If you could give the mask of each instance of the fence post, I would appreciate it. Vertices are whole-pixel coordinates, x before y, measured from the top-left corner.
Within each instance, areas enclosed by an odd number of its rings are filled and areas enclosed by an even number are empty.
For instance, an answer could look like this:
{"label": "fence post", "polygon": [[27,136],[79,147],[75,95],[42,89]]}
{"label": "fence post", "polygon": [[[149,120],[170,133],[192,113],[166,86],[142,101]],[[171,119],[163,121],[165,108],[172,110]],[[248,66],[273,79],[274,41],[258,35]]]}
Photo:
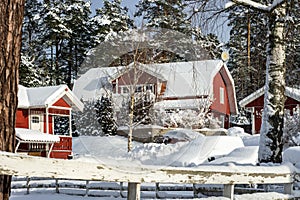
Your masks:
{"label": "fence post", "polygon": [[127,200],[140,200],[140,183],[130,183],[129,181],[128,185],[128,189]]}
{"label": "fence post", "polygon": [[293,188],[293,184],[291,183],[288,183],[284,184],[284,193],[287,194],[292,194]]}
{"label": "fence post", "polygon": [[88,196],[89,190],[89,180],[87,180],[86,183],[86,192],[85,196]]}
{"label": "fence post", "polygon": [[155,195],[158,200],[159,198],[159,183],[155,183]]}
{"label": "fence post", "polygon": [[55,179],[55,180],[56,193],[59,193],[59,186],[58,179]]}
{"label": "fence post", "polygon": [[193,182],[193,197],[196,198],[198,197],[196,186],[195,182],[194,184]]}
{"label": "fence post", "polygon": [[27,189],[26,194],[29,194],[30,192],[30,186],[29,181],[30,183],[30,177],[26,177],[26,187]]}
{"label": "fence post", "polygon": [[123,195],[123,182],[120,182],[120,197],[122,198],[126,197]]}
{"label": "fence post", "polygon": [[233,200],[234,192],[234,184],[226,184],[225,186],[224,184],[223,196],[231,199],[232,200]]}

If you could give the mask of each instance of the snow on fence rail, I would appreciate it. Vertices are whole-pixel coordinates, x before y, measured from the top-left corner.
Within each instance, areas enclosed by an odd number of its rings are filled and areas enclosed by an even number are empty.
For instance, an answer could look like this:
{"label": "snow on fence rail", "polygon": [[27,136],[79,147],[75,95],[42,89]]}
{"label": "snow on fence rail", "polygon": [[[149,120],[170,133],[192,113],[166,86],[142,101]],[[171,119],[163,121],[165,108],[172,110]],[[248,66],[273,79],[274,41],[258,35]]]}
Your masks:
{"label": "snow on fence rail", "polygon": [[0,174],[23,176],[32,177],[32,176],[41,177],[49,177],[59,179],[66,179],[98,181],[119,182],[128,183],[127,192],[128,190],[127,199],[140,199],[141,183],[162,183],[199,184],[220,184],[224,185],[223,196],[233,199],[234,193],[234,185],[239,184],[284,184],[284,193],[291,194],[295,174],[292,166],[285,165],[275,166],[210,166],[203,166],[196,168],[145,166],[137,166],[133,165],[127,166],[119,166],[107,165],[96,163],[73,160],[68,160],[50,159],[38,157],[34,157],[4,152],[0,152]]}

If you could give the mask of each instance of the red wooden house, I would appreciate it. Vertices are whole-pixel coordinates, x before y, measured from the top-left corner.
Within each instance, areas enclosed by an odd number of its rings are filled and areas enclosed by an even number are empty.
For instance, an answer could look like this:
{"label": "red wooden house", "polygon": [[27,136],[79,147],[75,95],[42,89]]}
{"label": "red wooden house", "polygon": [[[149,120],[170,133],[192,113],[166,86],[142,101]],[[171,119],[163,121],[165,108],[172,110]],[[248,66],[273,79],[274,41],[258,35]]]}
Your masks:
{"label": "red wooden house", "polygon": [[84,74],[75,82],[73,91],[76,95],[85,100],[92,100],[99,97],[108,89],[112,90],[116,105],[121,104],[122,96],[126,96],[130,88],[138,92],[150,91],[154,94],[156,103],[153,108],[162,108],[166,110],[197,109],[202,101],[208,98],[212,100],[212,104],[210,108],[214,116],[219,118],[225,128],[229,128],[229,116],[237,114],[237,106],[234,86],[234,82],[224,62],[220,60],[206,60],[202,61],[184,62],[156,64],[136,64],[135,67],[133,63],[128,66],[101,68],[95,68],[91,69]]}
{"label": "red wooden house", "polygon": [[[261,126],[262,119],[262,115],[264,103],[264,91],[265,91],[264,87],[258,90],[245,98],[239,102],[239,105],[243,108],[244,108],[251,113],[252,130],[252,134],[259,134]],[[285,109],[289,110],[292,112],[297,107],[299,107],[300,103],[300,90],[295,88],[286,87],[285,93],[286,97],[285,105]]]}
{"label": "red wooden house", "polygon": [[[23,152],[32,155],[44,156],[56,158],[62,158],[66,159],[72,155],[72,136],[71,115],[72,109],[79,110],[83,110],[83,105],[73,93],[66,85],[43,87],[29,88],[19,85],[18,98],[18,107],[16,115],[16,131],[17,141],[16,152]],[[56,127],[61,123],[61,127]]]}

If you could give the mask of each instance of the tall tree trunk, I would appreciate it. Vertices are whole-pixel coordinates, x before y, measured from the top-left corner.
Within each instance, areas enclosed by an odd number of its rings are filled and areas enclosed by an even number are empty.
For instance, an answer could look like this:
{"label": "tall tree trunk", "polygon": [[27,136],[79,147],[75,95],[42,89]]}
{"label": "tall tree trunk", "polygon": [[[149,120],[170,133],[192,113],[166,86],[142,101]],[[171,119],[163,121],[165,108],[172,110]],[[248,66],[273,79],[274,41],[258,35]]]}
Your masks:
{"label": "tall tree trunk", "polygon": [[[0,6],[0,150],[2,151],[13,152],[15,147],[15,114],[17,107],[18,71],[20,62],[21,38],[21,29],[23,20],[24,4],[24,0],[2,0]],[[8,200],[10,193],[11,176],[4,175],[0,175],[0,200]]]}
{"label": "tall tree trunk", "polygon": [[284,62],[285,62],[285,45],[283,44],[284,40],[284,28],[285,6],[284,4],[279,7],[273,10],[269,15],[269,35],[269,44],[267,50],[267,63],[266,84],[264,104],[264,109],[262,125],[260,132],[261,135],[259,151],[259,161],[265,163],[269,162],[278,163],[282,162],[283,134],[284,110],[285,98],[285,74],[286,70]]}

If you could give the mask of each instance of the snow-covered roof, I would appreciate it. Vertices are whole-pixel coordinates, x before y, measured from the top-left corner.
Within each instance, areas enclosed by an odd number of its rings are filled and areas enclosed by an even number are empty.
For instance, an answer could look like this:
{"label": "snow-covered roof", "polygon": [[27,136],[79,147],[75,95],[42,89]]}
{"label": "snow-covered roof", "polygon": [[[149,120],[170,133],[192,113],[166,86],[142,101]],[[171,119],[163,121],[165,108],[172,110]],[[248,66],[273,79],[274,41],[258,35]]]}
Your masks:
{"label": "snow-covered roof", "polygon": [[22,142],[39,143],[51,143],[60,142],[60,137],[57,135],[47,134],[39,132],[41,131],[28,129],[20,128],[16,128],[16,138]]}
{"label": "snow-covered roof", "polygon": [[18,108],[23,108],[44,107],[50,106],[53,104],[61,98],[62,98],[71,106],[75,109],[80,110],[84,109],[83,108],[83,104],[66,85],[52,86],[41,87],[29,88],[19,85],[18,89]]}
{"label": "snow-covered roof", "polygon": [[[213,91],[213,79],[215,76],[225,64],[220,60],[205,60],[203,61],[177,62],[175,63],[151,64],[144,65],[140,63],[146,70],[154,72],[151,74],[158,74],[161,76],[157,78],[159,78],[167,81],[167,87],[165,92],[163,98],[182,97],[188,96],[207,95],[211,94]],[[75,82],[73,91],[79,98],[88,99],[94,99],[98,97],[101,93],[101,89],[103,86],[103,78],[106,77],[113,78],[111,77],[116,77],[116,73],[124,71],[124,67],[108,67],[106,68],[93,68],[88,71],[84,74]],[[229,72],[225,66],[226,73],[228,73],[228,77],[232,83],[234,82]]]}
{"label": "snow-covered roof", "polygon": [[[264,95],[265,87],[263,87],[246,97],[239,102],[239,105],[242,107],[244,107],[251,102],[255,100],[263,95]],[[298,101],[300,101],[300,90],[295,88],[293,88],[286,86],[285,89],[285,94],[286,96],[294,99]]]}

